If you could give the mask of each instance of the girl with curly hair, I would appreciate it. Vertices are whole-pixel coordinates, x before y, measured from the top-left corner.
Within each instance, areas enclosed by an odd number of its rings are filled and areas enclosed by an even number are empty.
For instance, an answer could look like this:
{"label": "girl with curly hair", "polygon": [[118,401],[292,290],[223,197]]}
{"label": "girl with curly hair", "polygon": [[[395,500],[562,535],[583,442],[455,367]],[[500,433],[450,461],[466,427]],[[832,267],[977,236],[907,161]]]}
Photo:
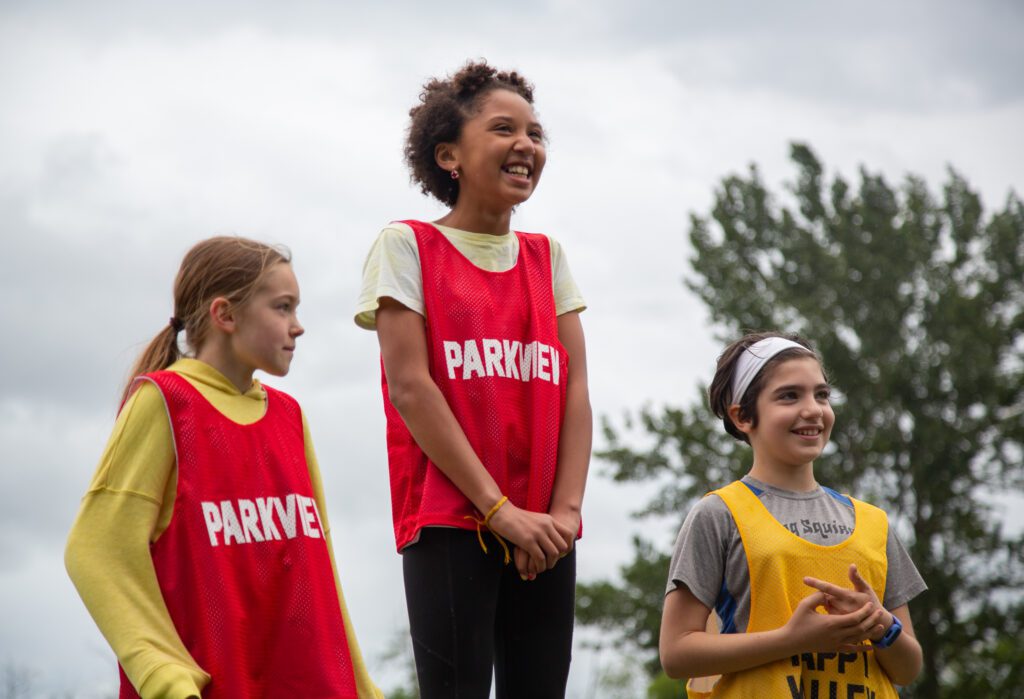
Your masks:
{"label": "girl with curly hair", "polygon": [[585,308],[559,245],[548,236],[511,231],[511,212],[533,195],[546,162],[545,135],[533,108],[533,88],[517,72],[500,72],[484,62],[474,62],[444,80],[429,80],[413,110],[404,152],[413,182],[451,209],[435,222],[408,220],[386,225],[373,245],[366,262],[355,322],[378,333],[381,351],[394,527],[403,573],[421,697],[488,697],[493,673],[498,697],[564,697],[572,644],[575,576],[575,541],[581,531],[581,508],[591,446],[592,424],[580,312]]}

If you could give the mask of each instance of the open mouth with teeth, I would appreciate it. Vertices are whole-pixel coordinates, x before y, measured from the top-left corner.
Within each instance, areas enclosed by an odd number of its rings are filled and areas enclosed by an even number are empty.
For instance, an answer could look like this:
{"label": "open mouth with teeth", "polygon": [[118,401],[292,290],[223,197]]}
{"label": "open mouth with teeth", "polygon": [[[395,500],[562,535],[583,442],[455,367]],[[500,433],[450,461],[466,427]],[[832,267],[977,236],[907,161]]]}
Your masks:
{"label": "open mouth with teeth", "polygon": [[523,165],[511,165],[503,168],[503,171],[510,174],[521,177],[530,178],[531,172],[529,168]]}
{"label": "open mouth with teeth", "polygon": [[816,437],[820,435],[822,431],[822,428],[803,428],[791,431],[799,436],[808,437]]}

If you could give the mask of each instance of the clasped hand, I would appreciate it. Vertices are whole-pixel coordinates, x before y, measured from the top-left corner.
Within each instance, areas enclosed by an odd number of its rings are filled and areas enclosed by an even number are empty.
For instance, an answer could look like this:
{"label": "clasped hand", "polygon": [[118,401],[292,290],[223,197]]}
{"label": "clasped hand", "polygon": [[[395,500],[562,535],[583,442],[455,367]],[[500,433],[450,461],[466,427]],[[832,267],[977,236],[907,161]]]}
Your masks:
{"label": "clasped hand", "polygon": [[[880,639],[891,622],[891,613],[884,609],[873,589],[860,575],[855,564],[850,564],[849,576],[854,589],[845,588],[811,577],[804,577],[803,582],[816,591],[801,601],[787,625],[794,634],[808,644],[808,650],[816,652],[857,652],[871,650],[873,646],[865,645],[864,641]],[[821,605],[828,614],[820,614],[815,610]]]}
{"label": "clasped hand", "polygon": [[519,508],[508,502],[490,518],[489,527],[514,545],[514,562],[521,577],[525,579],[533,579],[540,573],[553,568],[560,558],[572,550],[579,525],[578,516],[574,526],[562,515],[533,512]]}

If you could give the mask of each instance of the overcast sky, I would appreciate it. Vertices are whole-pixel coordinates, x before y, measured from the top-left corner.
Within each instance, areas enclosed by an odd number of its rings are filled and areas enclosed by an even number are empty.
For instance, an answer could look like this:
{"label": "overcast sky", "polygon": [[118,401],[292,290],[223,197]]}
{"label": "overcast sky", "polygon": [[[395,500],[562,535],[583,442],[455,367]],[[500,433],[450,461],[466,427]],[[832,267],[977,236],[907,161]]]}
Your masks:
{"label": "overcast sky", "polygon": [[[303,295],[301,315],[306,328],[290,376],[269,382],[297,396],[307,412],[322,465],[342,582],[371,671],[385,687],[395,682],[380,656],[405,623],[399,558],[393,550],[376,339],[351,322],[363,258],[379,227],[395,218],[435,218],[443,211],[410,186],[400,158],[406,116],[422,83],[476,57],[520,71],[536,84],[537,109],[552,142],[542,184],[513,220],[518,229],[550,233],[561,241],[590,308],[584,313],[595,414],[615,417],[646,404],[690,402],[698,381],[709,379],[718,347],[701,305],[686,291],[688,214],[707,213],[715,183],[755,162],[776,192],[793,172],[786,159],[790,140],[806,140],[833,173],[855,180],[861,163],[898,183],[909,171],[924,176],[937,193],[950,163],[980,191],[987,208],[1002,207],[1011,188],[1024,193],[1024,11],[1017,2],[773,3],[564,0],[491,3],[186,2],[0,3],[0,228],[9,266],[0,279],[0,366],[0,661],[32,669],[40,689],[96,697],[116,683],[114,660],[63,571],[64,540],[112,424],[122,382],[136,354],[171,314],[171,282],[184,251],[211,234],[235,233],[291,246]],[[585,511],[587,535],[580,547],[580,577],[608,576],[630,558],[631,511],[645,499],[642,487],[610,485],[595,463]],[[581,651],[573,668],[570,696],[589,696],[599,659]],[[665,544],[669,531],[647,532]]]}

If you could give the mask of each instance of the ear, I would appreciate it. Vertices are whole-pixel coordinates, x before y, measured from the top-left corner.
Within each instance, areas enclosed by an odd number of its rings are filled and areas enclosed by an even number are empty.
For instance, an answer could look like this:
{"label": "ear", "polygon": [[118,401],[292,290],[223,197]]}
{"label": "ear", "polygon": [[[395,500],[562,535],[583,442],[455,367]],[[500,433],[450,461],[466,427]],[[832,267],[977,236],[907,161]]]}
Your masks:
{"label": "ear", "polygon": [[455,143],[438,143],[435,148],[435,162],[443,169],[449,172],[458,169],[458,162],[457,149]]}
{"label": "ear", "polygon": [[222,332],[229,334],[234,333],[236,326],[236,321],[234,309],[231,303],[225,297],[218,297],[211,301],[209,309],[209,314],[212,327]]}
{"label": "ear", "polygon": [[738,431],[748,435],[754,430],[753,425],[751,420],[747,419],[742,419],[740,416],[740,406],[737,404],[731,404],[726,411],[729,418]]}

